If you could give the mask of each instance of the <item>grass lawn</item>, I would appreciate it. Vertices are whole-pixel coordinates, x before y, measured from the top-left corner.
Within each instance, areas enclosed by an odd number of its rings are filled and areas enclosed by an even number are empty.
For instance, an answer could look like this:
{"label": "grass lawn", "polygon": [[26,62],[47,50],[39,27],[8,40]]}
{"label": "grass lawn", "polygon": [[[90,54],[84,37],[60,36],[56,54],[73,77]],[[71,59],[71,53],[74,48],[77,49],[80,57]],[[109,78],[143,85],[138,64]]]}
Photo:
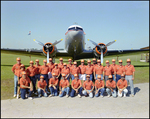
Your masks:
{"label": "grass lawn", "polygon": [[[12,66],[16,63],[16,58],[19,57],[21,58],[21,63],[23,63],[27,68],[29,65],[29,63],[30,59],[29,54],[14,53],[2,52],[1,50],[1,98],[2,100],[7,99],[11,99],[13,98],[14,88],[14,75],[11,70]],[[118,59],[122,59],[123,61],[123,65],[126,65],[126,59],[129,58],[130,58],[132,62],[130,63],[133,64],[135,67],[135,77],[134,84],[139,83],[145,83],[149,82],[149,63],[141,62],[140,63],[141,54],[139,53],[134,53],[130,54],[120,55]],[[33,59],[34,63],[36,59],[39,59],[40,64],[42,65],[43,61],[43,59],[45,59],[47,58],[41,55],[32,55],[31,58],[32,61]],[[117,56],[115,55],[111,56],[108,56],[104,57],[104,67],[105,65],[105,61],[108,60],[109,60],[111,64],[112,57],[113,58],[117,60]],[[59,62],[59,58],[55,59],[55,62]],[[68,59],[64,59],[64,62],[68,63]],[[80,60],[77,60],[78,65],[80,64]],[[87,64],[87,62],[84,63]],[[118,62],[115,63],[118,64]]]}

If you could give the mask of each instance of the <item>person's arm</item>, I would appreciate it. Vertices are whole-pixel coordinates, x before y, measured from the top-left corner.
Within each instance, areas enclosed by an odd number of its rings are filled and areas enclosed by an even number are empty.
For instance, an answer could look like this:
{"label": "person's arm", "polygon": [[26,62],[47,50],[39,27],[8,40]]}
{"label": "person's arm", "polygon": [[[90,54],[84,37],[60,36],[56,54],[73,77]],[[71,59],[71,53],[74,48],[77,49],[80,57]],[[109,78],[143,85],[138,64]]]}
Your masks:
{"label": "person's arm", "polygon": [[94,89],[94,85],[93,84],[92,90],[90,91],[91,93]]}
{"label": "person's arm", "polygon": [[132,80],[134,80],[135,72],[133,72],[133,75]]}
{"label": "person's arm", "polygon": [[95,69],[93,75],[94,73],[94,78],[96,81],[96,76]]}
{"label": "person's arm", "polygon": [[65,77],[68,78],[69,74],[68,72],[68,75]]}

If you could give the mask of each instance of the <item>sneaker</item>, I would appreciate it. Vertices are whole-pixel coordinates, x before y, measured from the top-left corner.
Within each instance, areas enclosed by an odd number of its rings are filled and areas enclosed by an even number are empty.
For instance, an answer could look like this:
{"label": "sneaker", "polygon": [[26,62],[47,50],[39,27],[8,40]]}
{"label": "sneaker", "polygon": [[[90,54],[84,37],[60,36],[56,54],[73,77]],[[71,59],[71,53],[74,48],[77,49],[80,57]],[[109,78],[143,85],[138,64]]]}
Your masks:
{"label": "sneaker", "polygon": [[131,96],[134,97],[133,93]]}
{"label": "sneaker", "polygon": [[111,95],[106,96],[109,98],[110,96]]}
{"label": "sneaker", "polygon": [[126,95],[123,96],[126,97]]}
{"label": "sneaker", "polygon": [[103,98],[104,96],[103,95],[99,96]]}
{"label": "sneaker", "polygon": [[15,93],[13,97],[16,97],[16,95]]}
{"label": "sneaker", "polygon": [[38,97],[40,98],[41,96],[39,93]]}
{"label": "sneaker", "polygon": [[29,97],[27,98],[32,100],[34,98],[31,97]]}
{"label": "sneaker", "polygon": [[50,94],[49,97],[52,97],[54,95]]}
{"label": "sneaker", "polygon": [[17,93],[17,99],[19,99],[19,95]]}
{"label": "sneaker", "polygon": [[82,95],[78,94],[78,97],[81,98],[81,96]]}
{"label": "sneaker", "polygon": [[70,95],[66,95],[67,99],[69,96]]}
{"label": "sneaker", "polygon": [[28,98],[28,94],[26,94],[25,97]]}

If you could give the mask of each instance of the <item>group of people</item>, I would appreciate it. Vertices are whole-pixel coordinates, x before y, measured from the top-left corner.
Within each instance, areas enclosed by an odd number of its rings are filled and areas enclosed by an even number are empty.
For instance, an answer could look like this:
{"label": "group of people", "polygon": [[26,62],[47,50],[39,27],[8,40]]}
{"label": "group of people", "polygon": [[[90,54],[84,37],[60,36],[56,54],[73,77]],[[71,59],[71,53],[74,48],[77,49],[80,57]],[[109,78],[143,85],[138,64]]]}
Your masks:
{"label": "group of people", "polygon": [[[131,95],[133,98],[134,94],[134,85],[133,87],[134,74],[135,70],[133,65],[131,65],[131,60],[127,58],[127,65],[123,66],[122,64],[122,60],[119,60],[119,65],[117,65],[115,59],[112,59],[112,64],[109,63],[109,60],[106,60],[106,65],[105,67],[101,65],[101,60],[96,61],[95,57],[93,60],[93,64],[91,64],[91,60],[87,60],[87,65],[84,64],[84,60],[81,60],[81,65],[77,66],[77,62],[76,61],[72,63],[72,59],[68,59],[69,64],[63,63],[63,58],[59,59],[60,63],[54,63],[52,62],[52,58],[49,58],[49,62],[48,64],[46,60],[43,60],[43,65],[40,65],[38,59],[35,60],[35,66],[33,61],[30,61],[30,66],[26,68],[25,68],[24,64],[21,64],[21,60],[18,56],[17,60],[17,63],[13,65],[12,70],[14,74],[14,97],[18,97],[16,98],[19,99],[19,95],[21,91],[21,98],[24,99],[28,98],[29,99],[33,99],[31,94],[35,94],[39,97],[43,96],[48,97],[56,96],[59,94],[60,97],[63,97],[66,93],[66,97],[74,97],[76,93],[80,97],[83,95],[87,97],[88,96],[92,98],[94,93],[97,98],[100,94],[100,97],[104,97],[104,93],[105,89],[109,98],[112,94],[113,97],[120,97],[124,96],[125,98],[128,91],[128,82],[130,83]],[[71,83],[71,89],[70,86],[70,81]]]}

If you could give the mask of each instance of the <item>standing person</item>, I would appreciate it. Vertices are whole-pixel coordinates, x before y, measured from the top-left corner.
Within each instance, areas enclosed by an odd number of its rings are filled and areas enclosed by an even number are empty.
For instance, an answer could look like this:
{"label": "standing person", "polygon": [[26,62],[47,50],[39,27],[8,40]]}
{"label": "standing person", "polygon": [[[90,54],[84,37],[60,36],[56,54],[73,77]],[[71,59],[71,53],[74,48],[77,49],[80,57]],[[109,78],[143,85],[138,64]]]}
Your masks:
{"label": "standing person", "polygon": [[69,86],[69,82],[66,77],[66,74],[62,74],[62,79],[60,80],[59,87],[60,92],[59,96],[62,97],[63,97],[65,92],[66,92],[66,96],[68,99],[69,95],[69,90],[70,90]]}
{"label": "standing person", "polygon": [[60,69],[58,68],[58,64],[57,63],[53,64],[56,66],[52,69],[52,74],[55,73],[57,79],[60,75]]}
{"label": "standing person", "polygon": [[[81,81],[85,81],[86,80],[86,76],[85,72],[86,70],[86,66],[84,64],[84,60],[81,60],[81,65],[79,65],[80,71],[79,78]],[[83,85],[83,82],[82,83]]]}
{"label": "standing person", "polygon": [[112,66],[113,70],[112,68],[112,73],[113,79],[116,83],[116,75],[115,71],[116,73],[117,64],[115,63],[115,59],[112,59],[112,64],[109,66]]}
{"label": "standing person", "polygon": [[49,87],[51,94],[48,96],[51,97],[54,95],[57,96],[58,94],[57,90],[58,86],[58,78],[56,78],[56,74],[54,73],[52,73],[52,77],[49,81]]}
{"label": "standing person", "polygon": [[49,66],[48,79],[52,78],[52,70],[55,66],[53,62],[52,63],[52,58],[49,58],[49,63],[46,64]]}
{"label": "standing person", "polygon": [[43,63],[43,64],[44,65],[40,66],[40,70],[39,70],[41,75],[45,76],[44,77],[44,81],[45,80],[47,84],[46,89],[46,93],[49,94],[48,89],[49,80],[48,77],[49,68],[47,64],[47,62],[44,58]]}
{"label": "standing person", "polygon": [[77,67],[77,63],[76,60],[73,64],[75,65],[73,66],[72,67],[70,71],[71,76],[72,80],[75,79],[74,74],[79,74],[80,73],[80,69],[81,68]]}
{"label": "standing person", "polygon": [[93,94],[94,86],[93,82],[90,80],[90,75],[86,75],[86,79],[87,79],[83,84],[83,85],[84,90],[82,92],[87,98],[87,94],[89,94],[89,97],[92,98],[93,98]]}
{"label": "standing person", "polygon": [[108,78],[110,79],[106,81],[106,91],[108,95],[109,98],[111,95],[111,93],[114,98],[116,97],[116,93],[115,89],[116,87],[116,83],[113,79],[112,75],[108,75],[110,76]]}
{"label": "standing person", "polygon": [[101,92],[101,96],[102,98],[105,90],[104,86],[104,82],[105,81],[101,80],[101,75],[98,75],[97,78],[98,78],[95,82],[95,97],[98,97],[100,92]]}
{"label": "standing person", "polygon": [[90,64],[95,67],[96,65],[97,67],[96,60],[95,58],[92,59],[93,63],[94,64]]}
{"label": "standing person", "polygon": [[46,81],[44,79],[44,75],[43,77],[41,74],[40,79],[37,84],[38,90],[38,97],[41,97],[42,94],[44,97],[47,97],[47,94],[45,90],[47,85]]}
{"label": "standing person", "polygon": [[35,75],[35,79],[37,82],[37,78],[39,82],[40,78],[40,72],[39,72],[41,64],[40,66],[39,61],[37,58],[35,61],[36,62],[34,66],[36,68]]}
{"label": "standing person", "polygon": [[74,97],[75,93],[77,94],[78,92],[78,97],[82,98],[81,97],[82,93],[82,85],[81,81],[78,77],[78,74],[74,74],[75,79],[71,81],[73,82],[71,84],[72,90],[70,94],[71,97]]}
{"label": "standing person", "polygon": [[[120,78],[121,80],[121,74],[125,74],[125,68],[122,64],[122,60],[119,60],[119,65],[117,65],[115,73],[116,75],[116,85],[118,81]],[[118,90],[118,88],[116,88],[116,93]]]}
{"label": "standing person", "polygon": [[[72,59],[68,59],[69,64],[67,64],[67,66],[70,70],[70,72],[73,65],[72,63]],[[68,78],[70,79],[71,78],[71,74],[70,73]]]}
{"label": "standing person", "polygon": [[12,97],[16,97],[17,93],[18,77],[17,75],[20,69],[21,61],[22,60],[18,57],[19,58],[16,58],[17,63],[13,65],[12,69],[11,69],[14,74],[14,96]]}
{"label": "standing person", "polygon": [[[22,78],[20,79],[20,83],[21,97],[23,99],[25,99],[25,96],[28,89],[29,89],[29,95],[28,99],[34,99],[31,97],[33,90],[32,84],[30,80],[27,76],[27,73],[25,72],[22,73]],[[30,87],[29,85],[30,83]]]}
{"label": "standing person", "polygon": [[92,81],[93,76],[92,75],[92,74],[94,70],[93,65],[92,67],[91,62],[92,61],[88,60],[88,65],[86,67],[86,72],[85,70],[86,75],[90,75],[90,80]]}
{"label": "standing person", "polygon": [[113,68],[111,68],[113,67],[109,65],[109,60],[106,60],[106,66],[104,68],[105,81],[105,82],[109,79],[108,76],[111,75],[112,75]]}
{"label": "standing person", "polygon": [[36,69],[33,65],[34,62],[32,61],[30,61],[30,66],[26,68],[28,69],[26,70],[29,78],[30,78],[31,81],[33,85],[33,94],[34,92],[37,96],[36,89],[36,82],[35,75]]}
{"label": "standing person", "polygon": [[101,75],[101,80],[104,80],[104,76],[103,78],[104,72],[104,68],[101,64],[101,60],[97,60],[97,66],[94,67],[94,79],[96,80],[98,75]]}
{"label": "standing person", "polygon": [[133,65],[131,65],[131,60],[129,59],[127,59],[127,65],[125,65],[125,79],[128,80],[126,81],[130,83],[131,95],[133,98],[134,96],[134,87],[133,83],[135,72],[134,74],[135,70],[135,69]]}
{"label": "standing person", "polygon": [[127,86],[127,80],[125,80],[125,78],[124,74],[121,74],[121,79],[117,82],[118,94],[119,97],[122,97],[122,93],[124,93],[124,97],[126,97],[126,95],[128,92],[127,88],[126,90]]}
{"label": "standing person", "polygon": [[59,59],[60,63],[58,64],[58,68],[60,68],[60,71],[64,68],[63,63],[63,58],[61,58]]}
{"label": "standing person", "polygon": [[70,82],[69,78],[70,79],[69,77],[70,73],[70,69],[68,68],[66,63],[62,64],[64,65],[64,67],[61,71],[61,75],[64,74],[66,75],[65,79],[66,79]]}

